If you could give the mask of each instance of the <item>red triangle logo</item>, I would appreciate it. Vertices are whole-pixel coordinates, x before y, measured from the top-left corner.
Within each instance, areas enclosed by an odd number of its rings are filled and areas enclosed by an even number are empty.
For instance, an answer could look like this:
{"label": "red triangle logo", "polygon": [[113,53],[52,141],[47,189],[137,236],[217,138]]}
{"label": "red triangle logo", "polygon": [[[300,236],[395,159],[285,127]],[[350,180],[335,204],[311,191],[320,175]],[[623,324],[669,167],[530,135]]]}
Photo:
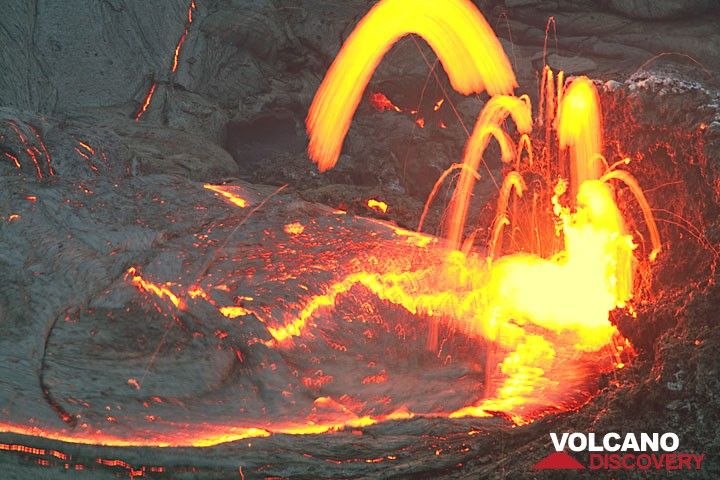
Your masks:
{"label": "red triangle logo", "polygon": [[558,469],[570,469],[577,470],[586,468],[582,464],[572,457],[564,452],[553,452],[533,466],[533,470]]}

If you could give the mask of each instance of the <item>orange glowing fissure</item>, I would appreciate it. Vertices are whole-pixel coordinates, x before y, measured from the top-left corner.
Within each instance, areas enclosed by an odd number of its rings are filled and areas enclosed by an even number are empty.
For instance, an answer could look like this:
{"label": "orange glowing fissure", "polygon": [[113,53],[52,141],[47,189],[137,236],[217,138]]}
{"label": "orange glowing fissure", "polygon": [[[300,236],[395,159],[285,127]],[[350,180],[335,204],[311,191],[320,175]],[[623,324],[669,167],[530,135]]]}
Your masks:
{"label": "orange glowing fissure", "polygon": [[136,122],[139,121],[143,114],[146,112],[150,105],[157,85],[156,82],[152,82],[150,87],[139,109],[136,113],[134,117]]}
{"label": "orange glowing fissure", "polygon": [[[514,97],[515,76],[501,45],[477,8],[468,0],[380,0],[349,36],[320,86],[308,113],[309,155],[322,172],[333,167],[339,157],[343,142],[369,79],[385,53],[403,36],[414,33],[426,40],[438,56],[454,89],[466,95],[487,91],[490,97],[481,111],[465,147],[462,162],[452,165],[440,178],[427,202],[421,223],[440,184],[456,170],[460,172],[444,226],[445,243],[432,236],[392,227],[397,240],[440,254],[443,261],[415,270],[398,270],[389,262],[358,261],[341,272],[319,292],[310,293],[296,313],[280,322],[261,318],[273,339],[262,343],[271,348],[290,348],[313,324],[313,317],[322,309],[333,309],[337,300],[358,285],[382,300],[438,322],[444,322],[478,340],[478,357],[485,348],[487,385],[463,409],[429,414],[442,417],[487,416],[501,412],[521,425],[553,411],[572,408],[573,388],[588,375],[625,366],[619,352],[632,347],[609,321],[609,313],[615,308],[631,308],[635,271],[640,261],[653,261],[662,246],[649,206],[637,181],[628,173],[607,165],[602,154],[602,117],[595,84],[584,76],[566,82],[560,71],[556,89],[548,68],[543,73],[541,115],[545,138],[556,141],[557,149],[562,160],[535,153],[529,135],[533,127],[532,108],[528,96]],[[412,417],[414,413],[402,408],[388,415],[369,416],[346,411],[332,422],[262,423],[244,426],[203,424],[203,428],[126,438],[106,434],[43,429],[33,426],[0,424],[0,429],[72,442],[112,445],[203,446],[273,433],[310,434]],[[507,175],[499,192],[498,205],[487,252],[475,250],[476,231],[468,235],[470,204],[480,164],[491,139],[499,143]],[[633,192],[643,212],[651,244],[648,260],[635,256],[636,244],[617,205],[612,182],[619,182]],[[178,286],[148,280],[133,267],[126,272],[128,283],[181,309],[186,308]],[[193,287],[186,295],[204,298],[230,319],[257,313],[239,300],[239,305],[217,306],[200,287]],[[230,187],[206,184],[206,188],[242,209],[249,203]],[[523,172],[543,175],[545,186],[529,195]],[[293,241],[303,239],[304,225],[293,221],[283,227]],[[393,381],[383,372],[365,377],[363,384]],[[503,129],[506,120],[514,121],[520,139],[515,139]],[[396,110],[388,99],[373,97],[384,110]],[[370,200],[367,206],[382,209],[383,202]],[[519,160],[523,150],[529,155],[526,164]],[[318,396],[318,406],[333,400]]]}
{"label": "orange glowing fissure", "polygon": [[[34,457],[37,464],[43,466],[56,466],[63,467],[67,471],[79,471],[90,470],[88,465],[74,462],[73,455],[54,450],[41,449],[19,444],[10,444],[0,443],[0,451],[16,452]],[[118,467],[127,471],[131,479],[134,478],[145,477],[145,473],[161,473],[165,472],[165,467],[159,466],[144,466],[135,467],[122,460],[116,459],[108,459],[99,457],[94,460],[96,464],[112,467]]]}
{"label": "orange glowing fissure", "polygon": [[[187,10],[186,19],[183,31],[173,51],[173,56],[171,66],[171,73],[176,74],[179,64],[179,57],[193,21],[193,13],[197,7],[195,0],[191,0]],[[152,81],[148,91],[145,96],[139,108],[134,115],[135,122],[139,121],[149,108],[156,90],[157,85],[157,81]]]}
{"label": "orange glowing fissure", "polygon": [[196,8],[196,4],[194,0],[191,0],[190,4],[187,11],[187,20],[183,32],[176,45],[174,52],[171,70],[174,74],[177,70],[180,52],[186,39],[189,32],[190,26],[193,21],[193,12]]}
{"label": "orange glowing fissure", "polygon": [[219,194],[228,201],[236,206],[241,208],[245,208],[248,204],[247,200],[242,197],[237,193],[233,192],[233,187],[230,187],[218,185],[205,184],[204,188],[212,191]]}
{"label": "orange glowing fissure", "polygon": [[[140,291],[149,293],[162,300],[166,300],[178,309],[183,311],[186,307],[186,303],[181,294],[177,294],[171,289],[176,286],[169,282],[161,284],[148,279],[142,276],[135,267],[130,267],[126,273],[126,277],[130,284],[139,289]],[[194,298],[203,298],[217,308],[220,313],[224,316],[231,319],[256,313],[254,311],[238,305],[230,306],[217,306],[215,302],[208,293],[198,286],[194,286],[186,291],[187,297]],[[240,297],[239,300],[251,301],[252,297]]]}
{"label": "orange glowing fissure", "polygon": [[130,267],[126,273],[129,283],[143,291],[146,291],[151,293],[162,299],[165,298],[176,307],[181,309],[185,307],[184,301],[173,292],[170,288],[171,284],[160,284],[147,280],[140,275],[135,267]]}

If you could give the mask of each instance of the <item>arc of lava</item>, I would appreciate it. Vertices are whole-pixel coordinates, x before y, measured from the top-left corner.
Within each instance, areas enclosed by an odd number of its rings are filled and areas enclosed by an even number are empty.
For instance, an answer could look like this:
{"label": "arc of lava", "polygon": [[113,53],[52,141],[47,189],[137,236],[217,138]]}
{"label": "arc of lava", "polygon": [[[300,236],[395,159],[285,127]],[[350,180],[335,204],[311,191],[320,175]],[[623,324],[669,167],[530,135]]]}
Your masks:
{"label": "arc of lava", "polygon": [[[518,97],[506,95],[498,95],[491,98],[485,106],[479,116],[472,133],[466,145],[462,164],[467,164],[471,170],[477,170],[485,150],[489,143],[491,136],[502,138],[495,134],[504,120],[510,115],[513,119],[519,132],[523,134],[531,133],[532,124],[531,108],[529,98],[525,95]],[[453,247],[458,248],[462,242],[462,235],[466,220],[470,201],[475,182],[474,177],[468,173],[468,170],[462,170],[458,184],[451,201],[450,216],[447,237]],[[507,163],[510,161],[506,156],[505,150],[503,148],[503,161]],[[515,156],[513,149],[509,147],[507,155]]]}
{"label": "arc of lava", "polygon": [[467,165],[463,163],[454,163],[445,170],[435,183],[425,203],[424,208],[419,220],[417,231],[421,232],[430,207],[440,188],[449,174],[458,169],[469,169],[477,182],[481,178],[478,172]]}
{"label": "arc of lava", "polygon": [[570,182],[572,189],[572,200],[576,197],[580,185],[586,180],[598,179],[601,174],[601,163],[597,156],[602,150],[603,146],[600,102],[599,95],[591,80],[586,77],[578,77],[572,81],[564,91],[558,107],[558,121],[557,128],[559,145],[560,149],[568,149],[570,157]]}
{"label": "arc of lava", "polygon": [[623,170],[611,170],[600,178],[601,182],[606,183],[613,179],[622,181],[632,192],[641,208],[647,226],[650,233],[653,249],[649,256],[650,261],[654,261],[661,249],[661,243],[659,234],[656,223],[652,214],[650,206],[639,184],[635,178]]}
{"label": "arc of lava", "polygon": [[521,136],[518,144],[516,156],[516,161],[515,170],[519,170],[523,152],[527,152],[528,158],[528,163],[531,167],[534,163],[534,156],[531,141],[529,135],[526,133]]}
{"label": "arc of lava", "polygon": [[[490,263],[497,255],[496,246],[499,241],[505,227],[511,224],[507,214],[507,210],[510,199],[510,195],[514,190],[517,198],[522,198],[524,192],[527,188],[524,180],[518,171],[512,171],[507,174],[500,189],[495,217],[492,226],[492,232],[490,240],[487,247],[487,259]],[[474,244],[477,235],[482,229],[478,227],[471,232],[463,242],[461,250],[465,255],[469,255]],[[516,212],[513,212],[513,219],[517,218]]]}
{"label": "arc of lava", "polygon": [[[447,169],[443,173],[436,182],[431,192],[426,201],[418,226],[418,231],[421,231],[426,216],[429,210],[431,204],[438,192],[440,187],[450,173],[458,169],[462,169],[461,178],[462,180],[462,174],[468,175],[473,183],[480,180],[480,176],[477,170],[479,166],[480,159],[482,155],[477,158],[477,165],[472,165],[466,162],[453,164]],[[501,128],[495,124],[488,124],[482,134],[486,135],[486,140],[489,141],[489,137],[495,138],[499,145],[501,150],[501,155],[503,163],[510,163],[515,157],[516,152],[511,137]]]}
{"label": "arc of lava", "polygon": [[517,83],[509,61],[500,43],[480,11],[468,0],[380,0],[360,22],[345,42],[321,84],[310,108],[306,121],[309,138],[308,156],[317,164],[320,171],[325,171],[335,166],[353,116],[361,100],[362,94],[383,57],[399,39],[409,34],[419,35],[432,47],[442,64],[454,89],[465,95],[487,91],[490,95],[511,94]]}
{"label": "arc of lava", "polygon": [[488,258],[491,260],[497,256],[497,246],[498,240],[505,226],[510,224],[507,214],[507,208],[512,190],[516,193],[517,197],[521,197],[527,188],[522,176],[516,170],[508,173],[503,182],[499,196],[497,209],[496,211],[495,226],[491,240],[488,246]]}

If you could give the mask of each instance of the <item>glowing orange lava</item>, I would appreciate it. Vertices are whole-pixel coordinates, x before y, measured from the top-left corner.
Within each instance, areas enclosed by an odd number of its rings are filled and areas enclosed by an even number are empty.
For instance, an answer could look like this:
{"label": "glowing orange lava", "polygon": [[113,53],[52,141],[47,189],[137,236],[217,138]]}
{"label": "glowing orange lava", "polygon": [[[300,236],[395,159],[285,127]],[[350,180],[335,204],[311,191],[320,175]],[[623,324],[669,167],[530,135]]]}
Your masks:
{"label": "glowing orange lava", "polygon": [[89,153],[94,155],[95,154],[95,150],[88,144],[81,141],[78,141],[79,145],[89,152]]}
{"label": "glowing orange lava", "polygon": [[372,106],[379,111],[393,110],[397,112],[403,111],[391,101],[387,96],[379,92],[371,93],[369,98]]}
{"label": "glowing orange lava", "polygon": [[292,222],[294,223],[286,224],[284,227],[284,231],[287,233],[291,235],[298,235],[303,233],[305,228],[301,223],[297,222]]}
{"label": "glowing orange lava", "polygon": [[21,168],[20,162],[18,161],[17,157],[7,152],[5,152],[4,155],[11,161],[12,161],[16,168]]}
{"label": "glowing orange lava", "polygon": [[573,80],[564,91],[558,109],[558,137],[560,149],[569,149],[571,173],[569,182],[573,188],[573,197],[577,195],[580,185],[587,180],[597,179],[601,176],[602,134],[600,104],[597,92],[592,82],[584,77]]}
{"label": "glowing orange lava", "polygon": [[160,298],[167,298],[176,308],[184,308],[184,301],[169,289],[169,284],[161,285],[145,279],[137,271],[135,267],[130,267],[127,272],[127,276],[131,284],[144,291],[150,292]]}
{"label": "glowing orange lava", "polygon": [[224,307],[219,308],[220,313],[229,318],[236,318],[238,317],[252,314],[252,311],[240,306],[228,306]]}
{"label": "glowing orange lava", "polygon": [[405,35],[415,34],[426,40],[438,56],[454,88],[463,94],[480,93],[486,90],[492,95],[511,93],[516,84],[514,73],[500,43],[482,15],[469,0],[448,0],[441,2],[434,0],[384,0],[377,3],[361,21],[343,45],[320,87],[310,108],[307,119],[310,158],[317,163],[321,172],[334,167],[338,158],[353,115],[359,104],[364,90],[377,66],[392,45]]}
{"label": "glowing orange lava", "polygon": [[[625,162],[606,167],[602,150],[602,114],[595,85],[584,76],[567,82],[562,72],[543,71],[540,117],[534,124],[544,126],[545,148],[534,151],[530,135],[534,123],[529,97],[512,95],[516,79],[501,45],[480,13],[469,0],[379,0],[348,38],[320,86],[308,115],[309,155],[322,172],[334,166],[365,87],[383,56],[401,36],[414,33],[425,39],[436,52],[455,90],[465,95],[487,91],[489,96],[467,141],[461,163],[454,164],[439,178],[422,213],[421,225],[442,182],[459,170],[459,179],[449,206],[444,240],[372,219],[362,221],[383,228],[390,238],[383,246],[403,247],[374,254],[353,250],[354,258],[333,263],[314,257],[300,265],[265,263],[274,280],[289,288],[302,271],[326,275],[314,285],[297,284],[302,300],[288,308],[283,298],[275,297],[283,313],[273,315],[273,309],[240,295],[228,298],[231,289],[226,283],[208,286],[195,277],[189,286],[151,281],[131,266],[125,279],[136,288],[179,309],[187,308],[182,296],[205,301],[233,325],[244,322],[243,316],[254,315],[269,335],[245,342],[253,347],[274,349],[274,355],[308,347],[299,344],[318,333],[317,319],[343,301],[357,301],[356,290],[435,325],[443,325],[477,343],[477,359],[485,359],[485,388],[458,408],[416,413],[403,406],[384,414],[351,409],[325,394],[312,396],[313,415],[290,421],[264,418],[241,421],[198,422],[148,434],[97,428],[81,430],[0,423],[1,430],[71,442],[124,446],[205,446],[274,433],[313,434],[424,415],[442,417],[487,416],[502,413],[521,425],[554,411],[577,407],[587,378],[625,365],[619,352],[632,349],[609,320],[611,310],[632,307],[635,268],[645,259],[635,257],[636,244],[616,203],[615,188],[625,185],[635,196],[644,214],[652,249],[648,259],[653,260],[661,250],[660,238],[643,191],[631,174],[619,169]],[[492,139],[499,143],[505,176],[498,192],[496,216],[488,231],[487,251],[478,248],[472,201],[479,166]],[[313,222],[302,224],[283,217],[277,231],[262,233],[278,240],[278,251],[294,252],[321,242],[312,236]],[[203,186],[240,209],[251,203],[240,187],[207,184]],[[309,393],[334,382],[325,365],[298,377]],[[387,371],[378,368],[360,376],[361,388],[384,387],[393,382]],[[385,96],[370,98],[378,109],[399,111]],[[387,204],[371,198],[367,206],[386,213]],[[425,263],[408,263],[404,255],[411,250]],[[136,119],[148,108],[155,86],[154,82]],[[542,179],[540,187],[524,180],[529,172]],[[350,321],[363,322],[365,304]],[[218,342],[228,339],[227,331],[214,330]],[[347,347],[328,341],[334,355]],[[437,110],[451,100],[445,96],[434,104]],[[504,124],[514,122],[517,134],[509,134]],[[127,384],[138,389],[142,383],[130,378]],[[547,151],[561,151],[560,159],[551,157]],[[244,361],[240,349],[234,351],[238,362]],[[218,291],[223,303],[211,298]]]}
{"label": "glowing orange lava", "polygon": [[232,190],[237,190],[237,187],[206,184],[203,187],[219,194],[226,199],[231,203],[241,208],[245,208],[248,204],[247,200],[242,197],[237,193]]}
{"label": "glowing orange lava", "polygon": [[[496,50],[496,39],[463,1],[435,7],[426,2],[382,1],[362,20],[341,50],[320,87],[308,115],[309,155],[322,172],[334,166],[361,92],[381,57],[400,35],[412,30],[425,38],[437,52],[456,90],[465,94],[480,91],[485,83],[491,98],[486,102],[467,143],[462,164],[452,166],[447,173],[460,167],[460,178],[450,205],[446,231],[450,246],[465,252],[450,252],[442,272],[354,272],[328,288],[327,293],[313,297],[299,315],[283,327],[270,332],[279,343],[300,334],[316,310],[334,305],[337,296],[359,283],[382,299],[402,306],[411,312],[452,319],[457,326],[498,345],[505,358],[487,365],[490,373],[485,400],[455,412],[451,416],[482,415],[502,410],[522,422],[539,415],[543,395],[562,399],[562,375],[552,376],[561,352],[598,352],[612,345],[619,332],[608,320],[610,310],[626,307],[633,297],[633,275],[637,262],[633,252],[636,246],[625,226],[609,180],[620,180],[629,187],[642,207],[653,245],[652,261],[660,250],[660,241],[650,210],[638,184],[628,173],[608,168],[603,176],[602,133],[600,102],[594,83],[582,76],[565,85],[563,72],[559,72],[556,89],[552,72],[544,68],[541,96],[548,144],[555,129],[560,152],[567,151],[568,165],[559,165],[547,157],[534,161],[529,135],[533,125],[530,98],[509,95],[516,81],[503,53]],[[468,256],[476,235],[464,238],[478,168],[491,138],[499,143],[504,164],[515,166],[503,182],[487,261],[472,261]],[[538,218],[535,210],[514,208],[525,189],[519,157],[523,150],[529,151],[529,168],[540,169],[548,185],[543,192],[555,218]],[[529,241],[520,252],[497,257],[504,226],[533,225]],[[466,42],[473,42],[476,51],[492,52],[491,67],[473,70],[475,56],[464,57]],[[521,140],[513,140],[503,127],[509,116],[514,122]],[[453,24],[442,40],[435,35],[449,19]],[[459,77],[455,62],[463,58],[468,67]],[[597,369],[612,368],[613,362],[598,361]],[[507,211],[512,191],[517,193],[511,213]],[[468,16],[463,21],[453,16],[463,8]],[[560,178],[563,171],[570,171],[570,179]],[[438,187],[436,183],[423,216]],[[432,17],[436,22],[431,26],[423,24]],[[449,49],[455,49],[455,54],[445,58]]]}
{"label": "glowing orange lava", "polygon": [[176,45],[174,52],[171,70],[174,74],[177,71],[178,65],[179,56],[183,45],[189,32],[189,28],[193,21],[193,12],[196,8],[196,4],[194,0],[191,0],[190,4],[187,11],[187,20],[182,34]]}
{"label": "glowing orange lava", "polygon": [[382,213],[386,213],[388,210],[388,206],[385,202],[374,199],[369,199],[367,202],[367,206],[372,209]]}
{"label": "glowing orange lava", "polygon": [[156,82],[153,82],[150,87],[139,109],[136,113],[134,117],[135,121],[139,121],[143,114],[146,112],[150,105],[157,85]]}

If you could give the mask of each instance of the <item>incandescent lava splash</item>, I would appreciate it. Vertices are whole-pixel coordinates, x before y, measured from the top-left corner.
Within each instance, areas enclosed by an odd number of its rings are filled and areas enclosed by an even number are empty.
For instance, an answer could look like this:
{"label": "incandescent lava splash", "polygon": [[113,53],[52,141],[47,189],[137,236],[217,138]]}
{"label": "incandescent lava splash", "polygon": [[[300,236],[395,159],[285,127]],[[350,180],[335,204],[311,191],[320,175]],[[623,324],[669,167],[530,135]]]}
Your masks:
{"label": "incandescent lava splash", "polygon": [[[449,206],[445,228],[449,250],[445,264],[437,271],[352,274],[330,288],[332,292],[358,282],[382,299],[406,307],[411,313],[434,316],[474,335],[503,352],[499,359],[488,357],[486,397],[477,405],[454,412],[451,416],[480,415],[501,411],[520,421],[529,421],[553,405],[544,402],[573,395],[573,387],[552,372],[570,354],[593,353],[596,371],[611,368],[620,344],[626,344],[608,318],[615,308],[631,308],[637,247],[616,202],[614,180],[625,184],[636,197],[643,211],[653,246],[648,258],[652,262],[662,247],[650,209],[637,182],[628,173],[607,165],[602,153],[602,120],[598,95],[593,82],[583,76],[566,82],[561,71],[555,86],[550,69],[543,69],[541,103],[545,110],[534,123],[546,128],[546,145],[538,159],[529,136],[533,128],[532,107],[528,96],[512,96],[515,79],[508,60],[491,30],[469,1],[454,1],[440,7],[435,3],[388,0],[379,2],[350,35],[320,87],[308,114],[309,154],[323,172],[334,165],[362,91],[383,54],[404,34],[414,33],[426,40],[438,55],[454,88],[463,95],[487,90],[490,95],[467,142],[461,164],[452,166],[448,172],[459,168],[459,178]],[[485,150],[492,138],[499,144],[506,170],[486,258],[471,254],[477,231],[464,238],[473,191]],[[529,193],[523,174],[540,174],[543,182]],[[506,225],[510,231],[512,251],[499,255]],[[504,124],[511,118],[521,139],[513,139]],[[300,334],[303,317],[288,326],[290,335]],[[523,150],[528,151],[528,164],[520,163]],[[557,148],[550,149],[550,138],[557,138]],[[376,105],[380,97],[374,93],[371,100]]]}
{"label": "incandescent lava splash", "polygon": [[[469,134],[461,162],[447,168],[430,195],[420,225],[444,182],[457,178],[443,227],[444,239],[339,211],[303,212],[317,206],[292,205],[284,196],[235,185],[203,185],[184,193],[198,200],[197,211],[231,209],[227,221],[197,225],[197,214],[152,197],[152,209],[164,208],[171,225],[182,215],[192,216],[194,237],[191,252],[183,252],[171,280],[152,273],[151,265],[124,266],[121,288],[114,284],[96,307],[130,321],[108,321],[97,339],[82,310],[59,327],[88,337],[84,340],[109,356],[118,352],[131,358],[133,375],[114,386],[124,393],[110,414],[101,408],[107,385],[88,376],[76,395],[62,397],[80,425],[49,426],[31,417],[16,421],[10,413],[0,419],[0,430],[76,442],[114,445],[203,446],[275,433],[318,433],[416,416],[449,417],[502,415],[521,425],[551,412],[578,407],[591,396],[598,373],[622,367],[632,355],[632,347],[609,320],[610,312],[621,307],[632,313],[636,270],[647,268],[662,246],[648,203],[635,179],[603,156],[602,115],[594,83],[583,76],[566,80],[564,74],[543,69],[539,107],[535,115],[528,95],[515,96],[516,79],[502,47],[480,12],[469,0],[380,0],[349,36],[320,86],[308,112],[309,155],[322,172],[334,166],[366,86],[385,53],[404,35],[417,34],[437,53],[454,89],[463,94],[490,94]],[[485,231],[474,219],[473,193],[485,152],[492,140],[499,143],[504,170],[493,221]],[[227,365],[221,379],[203,370],[194,386],[199,392],[215,381],[227,390],[227,399],[215,391],[180,401],[171,381],[153,382],[152,374],[170,371],[184,358],[188,367],[214,361]],[[634,239],[616,199],[619,188],[629,188],[644,212],[650,246]],[[100,343],[117,332],[139,336],[132,352]],[[143,328],[160,333],[150,341],[133,327],[140,313],[150,319]],[[387,98],[374,93],[369,99],[378,110],[399,111]],[[366,205],[383,215],[391,207],[377,198]],[[54,389],[77,387],[62,379],[51,382]],[[162,254],[155,262],[167,268],[175,259]],[[153,86],[137,118],[150,104]],[[192,21],[193,3],[188,11],[187,26]],[[83,397],[96,393],[93,405]],[[263,221],[252,218],[262,208]],[[139,195],[134,206],[148,200]],[[176,48],[175,61],[186,32]]]}

